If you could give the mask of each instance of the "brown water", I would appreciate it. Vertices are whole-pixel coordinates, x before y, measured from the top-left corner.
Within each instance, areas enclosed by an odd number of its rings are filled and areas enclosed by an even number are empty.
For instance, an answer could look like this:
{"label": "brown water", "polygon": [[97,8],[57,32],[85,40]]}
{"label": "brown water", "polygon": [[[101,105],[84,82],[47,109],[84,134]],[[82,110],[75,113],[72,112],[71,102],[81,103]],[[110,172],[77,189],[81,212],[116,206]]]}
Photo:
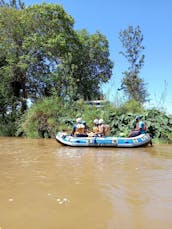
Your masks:
{"label": "brown water", "polygon": [[0,138],[0,229],[116,229],[120,228],[143,229],[168,229],[172,228],[172,145],[156,145],[152,147],[132,149],[94,148],[74,148],[64,147],[60,145],[53,139],[38,139]]}

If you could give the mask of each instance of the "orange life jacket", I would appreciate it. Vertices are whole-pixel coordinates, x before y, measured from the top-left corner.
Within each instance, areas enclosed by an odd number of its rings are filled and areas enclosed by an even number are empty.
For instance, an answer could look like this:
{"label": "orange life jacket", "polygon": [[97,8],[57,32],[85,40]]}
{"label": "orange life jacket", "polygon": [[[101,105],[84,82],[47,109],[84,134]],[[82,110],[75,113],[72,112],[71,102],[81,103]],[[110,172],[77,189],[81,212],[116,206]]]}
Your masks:
{"label": "orange life jacket", "polygon": [[105,130],[105,136],[109,136],[110,134],[110,126],[106,124],[105,126],[104,124]]}
{"label": "orange life jacket", "polygon": [[85,126],[82,124],[77,124],[76,127],[76,132],[74,133],[79,134],[84,134],[85,132]]}
{"label": "orange life jacket", "polygon": [[105,136],[105,125],[104,124],[100,124],[98,128],[99,128],[99,132],[101,136]]}
{"label": "orange life jacket", "polygon": [[94,126],[93,129],[94,134],[95,133],[99,133],[99,127],[98,126]]}

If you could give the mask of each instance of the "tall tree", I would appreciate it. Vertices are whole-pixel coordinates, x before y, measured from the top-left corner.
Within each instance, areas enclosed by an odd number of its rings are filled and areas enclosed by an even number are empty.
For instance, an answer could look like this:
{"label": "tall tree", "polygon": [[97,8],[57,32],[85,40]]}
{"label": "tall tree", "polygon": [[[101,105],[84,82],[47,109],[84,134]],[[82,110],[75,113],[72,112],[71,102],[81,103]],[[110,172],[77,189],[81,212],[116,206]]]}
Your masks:
{"label": "tall tree", "polygon": [[0,84],[0,116],[4,116],[10,113],[14,117],[19,114],[24,112],[27,108],[27,102],[28,98],[34,101],[38,99],[56,94],[61,97],[75,100],[79,98],[88,99],[97,98],[100,94],[101,84],[107,82],[111,76],[113,64],[109,58],[108,42],[102,34],[98,32],[92,35],[88,34],[86,30],[79,32],[75,31],[73,27],[74,23],[74,19],[66,13],[62,6],[55,4],[45,4],[35,5],[25,8],[20,1],[14,0],[7,3],[3,0],[0,0],[1,7],[0,8],[0,75],[1,79]]}
{"label": "tall tree", "polygon": [[120,89],[124,90],[125,94],[127,95],[129,99],[133,99],[137,101],[141,104],[142,104],[147,100],[148,94],[144,80],[139,76],[142,66],[143,68],[144,62],[144,58],[145,58],[144,54],[142,54],[143,49],[144,51],[144,46],[142,45],[143,39],[143,35],[139,26],[138,26],[134,28],[133,26],[129,26],[127,29],[120,31],[119,36],[119,38],[121,42],[124,49],[124,52],[121,51],[120,54],[121,54],[126,58],[130,65],[129,64],[128,70],[123,73],[124,75]]}
{"label": "tall tree", "polygon": [[14,7],[5,6],[0,8],[0,30],[1,34],[0,41],[0,52],[1,70],[0,68],[1,77],[9,81],[9,91],[14,105],[16,100],[16,107],[12,106],[15,110],[17,105],[19,108],[20,106],[23,112],[26,108],[26,100],[29,98],[38,98],[44,96],[50,95],[51,88],[53,88],[54,79],[51,77],[52,73],[57,67],[63,58],[64,59],[67,53],[72,51],[73,41],[75,36],[73,28],[73,18],[67,14],[61,6],[53,4],[42,4],[33,6],[26,9],[19,10]]}
{"label": "tall tree", "polygon": [[74,58],[75,65],[76,67],[74,73],[74,77],[76,84],[76,94],[77,98],[81,97],[86,100],[95,99],[101,97],[101,88],[102,84],[107,82],[111,78],[112,72],[113,64],[109,57],[109,45],[107,40],[105,36],[99,32],[91,35],[85,30],[78,31],[79,44],[78,49]]}
{"label": "tall tree", "polygon": [[6,63],[1,69],[1,74],[10,78],[11,92],[11,96],[15,96],[16,101],[22,104],[22,110],[26,110],[26,102],[27,98],[38,98],[51,95],[53,89],[59,96],[70,97],[74,99],[80,98],[89,99],[98,97],[100,93],[101,84],[107,82],[111,76],[113,64],[109,57],[109,51],[108,42],[102,34],[98,32],[92,35],[88,34],[86,30],[77,33],[73,28],[74,19],[66,13],[61,6],[53,4],[46,4],[36,5],[20,10],[16,9],[16,1],[13,8],[7,6],[0,8],[0,30],[1,34],[0,43],[2,44],[0,47],[0,59]]}
{"label": "tall tree", "polygon": [[23,61],[28,64],[27,71],[27,76],[29,80],[29,97],[34,98],[51,95],[52,88],[56,90],[60,96],[65,96],[62,92],[66,84],[65,78],[69,76],[65,75],[61,80],[61,76],[58,75],[59,66],[66,62],[67,57],[72,55],[74,51],[76,40],[76,35],[73,26],[74,21],[72,17],[66,13],[62,7],[58,5],[52,4],[44,4],[40,5],[36,5],[29,7],[26,11],[27,30],[32,32],[25,40],[24,47],[27,51]]}

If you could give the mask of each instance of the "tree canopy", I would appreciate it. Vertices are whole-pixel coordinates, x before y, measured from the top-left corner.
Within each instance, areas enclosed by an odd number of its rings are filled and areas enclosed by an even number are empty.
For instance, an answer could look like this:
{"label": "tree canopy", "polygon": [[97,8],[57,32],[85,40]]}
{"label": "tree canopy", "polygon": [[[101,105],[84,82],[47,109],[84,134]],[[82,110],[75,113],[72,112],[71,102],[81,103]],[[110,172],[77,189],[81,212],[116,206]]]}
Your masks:
{"label": "tree canopy", "polygon": [[26,8],[22,2],[14,0],[7,3],[3,0],[1,0],[0,15],[0,74],[1,78],[0,87],[0,98],[1,116],[4,116],[8,112],[16,113],[16,111],[23,112],[27,109],[27,99],[34,101],[54,94],[63,98],[74,100],[79,98],[88,99],[97,97],[101,94],[100,90],[101,84],[108,81],[111,77],[113,64],[109,57],[108,42],[105,36],[98,32],[91,35],[85,30],[81,31],[75,31],[73,27],[74,25],[74,20],[70,15],[66,13],[62,6],[55,4],[44,4],[34,5]]}
{"label": "tree canopy", "polygon": [[99,32],[90,35],[86,30],[76,31],[74,28],[74,20],[70,15],[66,13],[62,6],[57,4],[42,4],[25,7],[23,2],[15,0],[6,1],[2,0],[0,2],[0,74],[1,78],[0,87],[0,117],[5,126],[9,121],[14,122],[27,108],[27,103],[28,99],[35,102],[40,99],[54,95],[70,101],[81,99],[97,99],[101,94],[101,85],[109,80],[111,76],[113,64],[109,57],[109,51],[108,42],[105,36]]}
{"label": "tree canopy", "polygon": [[79,42],[79,46],[77,51],[74,56],[73,63],[75,67],[73,74],[73,79],[75,80],[76,90],[76,94],[75,92],[76,99],[82,98],[86,100],[96,99],[100,97],[101,93],[101,87],[102,83],[106,83],[110,78],[112,74],[113,63],[109,58],[109,49],[108,42],[105,36],[98,32],[94,33],[96,34],[91,35],[85,30],[80,30],[77,34]]}
{"label": "tree canopy", "polygon": [[121,42],[124,49],[125,50],[120,52],[127,60],[130,65],[129,64],[128,71],[127,69],[124,73],[123,72],[124,76],[122,80],[121,89],[123,89],[125,93],[128,97],[129,99],[133,99],[141,103],[142,104],[147,100],[148,94],[147,90],[145,86],[146,86],[143,79],[139,76],[142,67],[143,67],[145,55],[141,53],[144,49],[144,46],[142,45],[143,39],[143,35],[139,26],[138,26],[134,28],[133,26],[129,26],[126,30],[121,30],[119,34],[119,38]]}

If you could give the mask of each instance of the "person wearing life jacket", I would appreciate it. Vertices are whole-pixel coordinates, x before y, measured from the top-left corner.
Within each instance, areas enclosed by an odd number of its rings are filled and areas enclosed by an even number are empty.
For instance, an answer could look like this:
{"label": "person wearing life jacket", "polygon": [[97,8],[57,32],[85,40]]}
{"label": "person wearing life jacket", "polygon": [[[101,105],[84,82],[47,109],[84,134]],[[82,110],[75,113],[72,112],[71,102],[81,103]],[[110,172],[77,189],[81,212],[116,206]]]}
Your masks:
{"label": "person wearing life jacket", "polygon": [[87,134],[90,133],[90,129],[86,122],[86,121],[83,120],[82,123],[84,126],[84,131],[85,135],[89,135]]}
{"label": "person wearing life jacket", "polygon": [[146,129],[147,129],[145,124],[142,120],[142,116],[141,115],[137,115],[139,116],[136,116],[136,125],[134,131],[132,131],[129,135],[129,137],[134,137],[139,135],[142,134],[146,133]]}
{"label": "person wearing life jacket", "polygon": [[102,137],[106,135],[105,126],[104,120],[103,119],[99,119],[99,131],[98,135]]}
{"label": "person wearing life jacket", "polygon": [[82,122],[82,118],[77,118],[76,121],[76,123],[73,128],[72,131],[71,135],[73,136],[80,137],[85,137],[89,135],[85,134],[85,127],[83,123]]}
{"label": "person wearing life jacket", "polygon": [[96,136],[99,132],[99,120],[98,119],[94,119],[93,124],[93,132]]}
{"label": "person wearing life jacket", "polygon": [[109,136],[110,134],[110,127],[107,123],[106,125],[103,119],[100,119],[99,122],[99,135],[103,137],[104,136]]}

